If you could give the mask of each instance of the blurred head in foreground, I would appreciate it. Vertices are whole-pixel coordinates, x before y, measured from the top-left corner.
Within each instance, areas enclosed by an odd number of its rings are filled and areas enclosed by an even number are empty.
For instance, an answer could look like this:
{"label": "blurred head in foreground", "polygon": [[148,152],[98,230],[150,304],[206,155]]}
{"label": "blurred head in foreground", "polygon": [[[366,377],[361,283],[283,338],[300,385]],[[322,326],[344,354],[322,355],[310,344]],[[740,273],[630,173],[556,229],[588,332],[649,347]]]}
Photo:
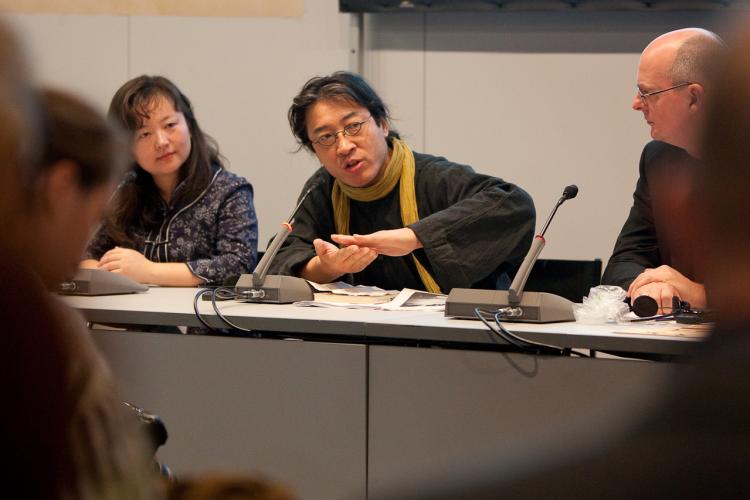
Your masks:
{"label": "blurred head in foreground", "polygon": [[18,236],[23,246],[32,266],[47,286],[53,286],[71,275],[77,266],[84,248],[111,195],[115,182],[127,165],[127,145],[123,133],[101,113],[72,94],[56,90],[43,90],[39,96],[42,114],[43,156],[37,163],[31,182],[26,189],[28,194],[25,209],[25,225],[35,229]]}
{"label": "blurred head in foreground", "polygon": [[175,484],[170,485],[168,489],[167,500],[292,500],[296,498],[286,489],[277,484],[272,483],[262,479],[235,474],[223,474],[213,473],[178,480]]}
{"label": "blurred head in foreground", "polygon": [[750,19],[746,19],[744,26],[730,43],[731,50],[725,62],[718,70],[712,106],[708,113],[704,137],[706,168],[699,183],[702,188],[702,203],[697,215],[701,216],[707,241],[707,287],[713,299],[711,306],[718,311],[722,325],[729,327],[746,327],[750,318],[750,295],[747,284],[750,279],[750,172],[750,61],[747,54],[750,49]]}

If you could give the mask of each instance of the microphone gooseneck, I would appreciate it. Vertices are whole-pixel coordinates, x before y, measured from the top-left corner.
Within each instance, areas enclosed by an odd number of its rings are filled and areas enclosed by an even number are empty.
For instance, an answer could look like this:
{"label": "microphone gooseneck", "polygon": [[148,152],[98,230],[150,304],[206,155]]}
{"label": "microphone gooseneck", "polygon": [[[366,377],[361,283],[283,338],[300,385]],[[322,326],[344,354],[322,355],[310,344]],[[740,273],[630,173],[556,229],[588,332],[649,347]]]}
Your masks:
{"label": "microphone gooseneck", "polygon": [[554,207],[547,219],[544,225],[540,234],[543,237],[557,210],[562,203],[569,199],[575,198],[578,193],[578,187],[575,185],[570,185],[565,187],[562,195]]}
{"label": "microphone gooseneck", "polygon": [[252,282],[254,286],[262,287],[269,269],[270,265],[285,239],[292,232],[292,225],[295,217],[304,202],[308,196],[318,185],[314,184],[302,195],[297,205],[286,222],[282,223],[282,228],[275,236],[259,263],[256,266],[252,274]]}
{"label": "microphone gooseneck", "polygon": [[287,223],[291,225],[293,222],[294,218],[300,209],[303,203],[306,199],[309,194],[317,187],[317,184],[313,184],[304,194],[300,199],[300,200],[290,216],[287,220]]}
{"label": "microphone gooseneck", "polygon": [[546,221],[541,232],[534,237],[530,249],[516,274],[508,291],[508,298],[509,304],[513,307],[517,307],[520,303],[524,288],[533,266],[546,243],[544,235],[556,212],[560,205],[568,199],[576,197],[578,193],[578,187],[575,185],[569,185],[564,190],[562,195],[556,204]]}

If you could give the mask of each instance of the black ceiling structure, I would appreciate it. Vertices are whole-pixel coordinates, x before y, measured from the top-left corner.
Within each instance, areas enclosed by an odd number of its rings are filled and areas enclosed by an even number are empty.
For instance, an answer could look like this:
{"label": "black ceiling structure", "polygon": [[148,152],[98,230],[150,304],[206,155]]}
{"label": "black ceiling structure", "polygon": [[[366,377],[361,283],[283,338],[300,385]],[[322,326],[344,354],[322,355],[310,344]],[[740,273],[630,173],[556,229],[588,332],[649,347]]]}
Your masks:
{"label": "black ceiling structure", "polygon": [[744,8],[750,4],[749,0],[339,0],[339,8],[340,12],[361,13],[419,12],[469,12],[478,11],[482,12],[543,11],[573,11],[577,10],[596,11],[638,11],[651,10],[655,11],[716,10],[731,8]]}

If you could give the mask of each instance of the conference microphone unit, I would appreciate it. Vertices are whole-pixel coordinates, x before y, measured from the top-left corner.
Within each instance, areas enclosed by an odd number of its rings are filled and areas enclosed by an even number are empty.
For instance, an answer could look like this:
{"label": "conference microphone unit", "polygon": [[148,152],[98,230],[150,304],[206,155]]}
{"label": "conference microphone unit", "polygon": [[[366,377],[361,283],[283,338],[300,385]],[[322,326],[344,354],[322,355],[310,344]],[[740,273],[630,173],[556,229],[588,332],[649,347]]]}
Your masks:
{"label": "conference microphone unit", "polygon": [[547,219],[541,232],[534,237],[529,251],[523,261],[508,290],[490,290],[455,288],[451,290],[446,301],[445,316],[472,319],[477,319],[475,311],[476,307],[492,313],[501,312],[502,321],[517,322],[542,323],[568,321],[574,321],[572,302],[565,298],[545,292],[524,292],[525,284],[538,257],[546,243],[544,235],[558,209],[565,201],[577,197],[578,187],[570,184],[565,189]]}
{"label": "conference microphone unit", "polygon": [[148,286],[137,282],[123,275],[103,270],[95,269],[78,269],[71,280],[61,283],[58,287],[57,292],[66,295],[109,295],[139,293],[148,291]]}
{"label": "conference microphone unit", "polygon": [[237,279],[234,289],[237,295],[236,300],[252,302],[275,303],[279,304],[313,300],[314,296],[310,286],[306,280],[298,277],[282,275],[267,275],[269,268],[282,244],[293,229],[292,225],[294,218],[309,194],[317,186],[313,185],[303,195],[288,220],[282,224],[281,230],[277,233],[260,261],[256,266],[252,274],[243,274]]}

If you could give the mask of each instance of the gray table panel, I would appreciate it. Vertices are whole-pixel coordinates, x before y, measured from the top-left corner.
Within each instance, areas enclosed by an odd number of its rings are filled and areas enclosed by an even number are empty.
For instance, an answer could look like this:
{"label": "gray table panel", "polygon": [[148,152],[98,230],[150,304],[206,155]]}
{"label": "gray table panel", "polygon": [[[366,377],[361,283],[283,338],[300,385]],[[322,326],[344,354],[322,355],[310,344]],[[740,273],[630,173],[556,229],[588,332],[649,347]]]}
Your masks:
{"label": "gray table panel", "polygon": [[458,466],[464,467],[503,448],[523,447],[535,443],[575,436],[582,440],[610,437],[647,411],[660,395],[661,382],[673,365],[627,360],[542,357],[505,353],[371,346],[369,360],[369,474],[368,491],[372,492],[417,477],[446,477]]}
{"label": "gray table panel", "polygon": [[[537,357],[510,353],[365,345],[368,340],[386,338],[487,344],[497,342],[478,321],[448,319],[437,313],[414,311],[338,310],[228,301],[219,305],[234,321],[256,329],[282,332],[358,336],[363,344],[118,332],[95,333],[95,338],[110,358],[128,399],[164,416],[172,435],[161,457],[179,473],[212,469],[259,470],[294,486],[306,498],[361,498],[365,492],[422,470],[449,470],[453,461],[476,457],[499,446],[527,443],[546,435],[594,429],[606,436],[636,408],[648,405],[647,397],[668,365],[635,361]],[[514,333],[547,343],[587,348],[660,353],[681,353],[701,343],[692,339],[646,333],[643,326],[561,324],[509,324]],[[64,299],[93,321],[139,324],[197,325],[191,306],[195,289],[154,288],[145,294],[115,297],[69,297]],[[200,303],[201,312],[216,321],[209,303]]]}
{"label": "gray table panel", "polygon": [[103,331],[93,333],[95,341],[110,361],[125,399],[160,415],[166,422],[170,436],[166,445],[160,449],[159,456],[177,475],[217,470],[264,474],[289,485],[307,499],[363,498],[366,478],[366,347],[361,345],[129,332]]}

